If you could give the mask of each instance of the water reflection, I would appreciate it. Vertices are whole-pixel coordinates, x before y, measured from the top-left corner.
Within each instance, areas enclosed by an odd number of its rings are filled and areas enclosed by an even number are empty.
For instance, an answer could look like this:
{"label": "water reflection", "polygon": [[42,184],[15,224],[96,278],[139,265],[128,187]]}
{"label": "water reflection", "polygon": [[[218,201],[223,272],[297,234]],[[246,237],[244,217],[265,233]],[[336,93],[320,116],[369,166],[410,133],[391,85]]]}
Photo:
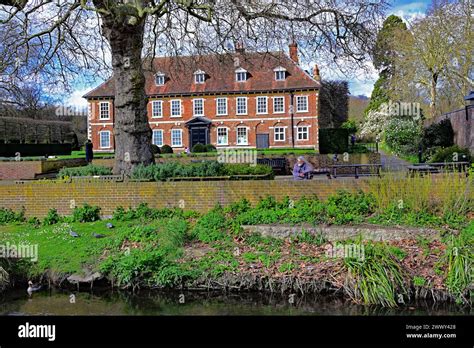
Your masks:
{"label": "water reflection", "polygon": [[368,306],[358,305],[338,297],[329,296],[289,295],[253,293],[226,294],[213,292],[185,292],[141,291],[135,294],[123,291],[69,292],[55,289],[35,294],[30,298],[23,290],[5,292],[0,299],[0,315],[154,315],[473,315],[472,308],[458,306],[452,303],[435,303],[428,301],[421,301],[394,309],[377,306]]}

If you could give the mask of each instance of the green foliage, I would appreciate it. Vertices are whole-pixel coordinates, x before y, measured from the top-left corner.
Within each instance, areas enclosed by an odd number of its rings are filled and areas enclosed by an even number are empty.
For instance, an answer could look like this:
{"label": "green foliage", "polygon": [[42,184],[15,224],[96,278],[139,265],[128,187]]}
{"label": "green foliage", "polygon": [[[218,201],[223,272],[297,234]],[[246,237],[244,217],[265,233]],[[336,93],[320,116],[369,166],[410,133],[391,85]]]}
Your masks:
{"label": "green foliage", "polygon": [[282,273],[290,272],[297,267],[292,263],[290,262],[286,262],[288,263],[284,263],[279,266],[278,271]]}
{"label": "green foliage", "polygon": [[398,31],[406,31],[407,27],[403,20],[399,17],[395,15],[391,15],[386,18],[384,22],[381,30],[377,33],[377,37],[375,45],[373,51],[373,60],[375,68],[380,71],[391,71],[394,63],[393,61],[395,53],[393,46],[392,41]]}
{"label": "green foliage", "polygon": [[451,123],[449,119],[445,119],[438,123],[433,124],[423,130],[422,144],[424,149],[428,149],[434,147],[448,147],[453,146],[454,136],[454,131],[452,127]]}
{"label": "green foliage", "polygon": [[14,212],[13,210],[6,208],[1,207],[3,208],[0,208],[0,224],[14,223],[18,223],[23,222],[25,221],[24,210],[24,209],[18,212]]}
{"label": "green foliage", "polygon": [[374,88],[372,92],[369,104],[365,111],[366,117],[370,111],[375,111],[379,110],[382,105],[389,102],[390,98],[388,95],[388,89],[387,87],[388,83],[388,79],[385,74],[381,74],[379,78],[375,83]]}
{"label": "green foliage", "polygon": [[41,222],[39,218],[37,217],[32,217],[27,220],[27,223],[36,227],[41,225]]}
{"label": "green foliage", "polygon": [[229,176],[248,175],[266,175],[270,177],[268,178],[273,178],[273,171],[271,167],[267,165],[258,164],[254,165],[246,164],[224,164],[223,170],[225,174]]}
{"label": "green foliage", "polygon": [[[165,218],[178,217],[184,217],[185,213],[182,209],[176,208],[166,208],[158,209],[150,208],[146,202],[141,202],[135,209],[131,207],[127,210],[120,206],[115,209],[113,213],[113,219],[121,221],[129,221],[137,219],[153,220]],[[196,213],[191,211],[187,212],[188,216],[192,216]]]}
{"label": "green foliage", "polygon": [[72,221],[79,222],[91,222],[95,221],[100,220],[100,214],[101,208],[97,206],[90,206],[90,205],[86,203],[81,207],[75,207],[73,210]]}
{"label": "green foliage", "polygon": [[257,165],[253,166],[249,164],[224,164],[217,161],[202,161],[204,162],[196,163],[184,164],[177,162],[167,162],[162,164],[158,164],[146,166],[140,164],[132,171],[132,179],[163,181],[169,178],[178,177],[212,177],[221,176],[244,175],[254,175],[265,174],[272,175],[272,170],[270,166],[262,165]]}
{"label": "green foliage", "polygon": [[163,145],[161,148],[161,154],[172,154],[173,152],[173,148],[171,146],[167,145]]}
{"label": "green foliage", "polygon": [[228,236],[226,232],[228,226],[228,222],[225,215],[224,211],[221,206],[217,206],[204,215],[198,220],[191,233],[191,235],[201,241],[206,243],[224,239]]}
{"label": "green foliage", "polygon": [[391,150],[398,154],[409,154],[413,155],[418,153],[418,145],[421,141],[422,131],[421,123],[419,121],[405,117],[404,118],[398,117],[390,119],[385,128],[385,141]]}
{"label": "green foliage", "polygon": [[43,225],[51,225],[56,224],[61,221],[61,218],[58,213],[56,209],[53,208],[49,210],[47,214],[44,218],[43,221]]}
{"label": "green foliage", "polygon": [[404,295],[406,291],[401,267],[396,256],[391,249],[387,248],[385,244],[371,243],[364,244],[364,258],[344,258],[344,265],[347,269],[351,277],[350,282],[346,288],[350,296],[357,301],[361,301],[367,304],[376,304],[384,306],[393,307],[397,306],[398,295]]}
{"label": "green foliage", "polygon": [[473,222],[457,237],[450,235],[448,238],[447,247],[444,255],[440,261],[446,271],[446,284],[451,293],[457,297],[457,301],[461,303],[472,303],[472,298],[468,297],[467,292],[468,288],[473,286],[474,280],[474,275],[473,271],[474,263],[474,222]]}
{"label": "green foliage", "polygon": [[191,150],[192,153],[202,153],[207,152],[207,150],[206,146],[200,143],[198,143],[194,145]]}
{"label": "green foliage", "polygon": [[334,153],[340,154],[348,151],[349,143],[349,133],[348,129],[338,128],[328,128],[324,129],[319,129],[319,149],[321,154],[325,154]]}
{"label": "green foliage", "polygon": [[353,222],[362,222],[363,218],[375,211],[375,198],[371,195],[360,191],[356,193],[352,193],[342,190],[338,190],[336,194],[329,197],[327,203],[326,210],[327,218],[331,223],[342,224]]}
{"label": "green foliage", "polygon": [[433,213],[425,211],[416,211],[406,203],[404,207],[400,208],[397,203],[392,203],[383,211],[369,218],[370,223],[386,225],[404,225],[417,227],[428,226],[442,226],[445,220]]}
{"label": "green foliage", "polygon": [[107,167],[99,166],[90,164],[82,167],[62,168],[59,172],[57,177],[62,179],[67,177],[78,176],[87,176],[108,175],[112,175],[112,169]]}
{"label": "green foliage", "polygon": [[462,148],[456,145],[445,148],[439,149],[430,157],[429,162],[433,163],[446,162],[455,162],[460,161],[464,162],[465,161],[469,162],[471,159],[470,150]]}
{"label": "green foliage", "polygon": [[426,282],[426,279],[420,276],[414,276],[413,279],[413,285],[416,286],[421,287],[425,286]]}
{"label": "green foliage", "polygon": [[151,144],[151,150],[153,154],[160,154],[161,152],[160,148],[156,145],[155,144]]}
{"label": "green foliage", "polygon": [[216,147],[215,146],[211,144],[207,144],[206,146],[205,144],[206,150],[206,152],[213,152],[217,151]]}
{"label": "green foliage", "polygon": [[349,133],[349,134],[353,134],[357,133],[358,129],[357,125],[355,120],[351,119],[350,119],[341,124],[341,128],[343,129],[347,129]]}

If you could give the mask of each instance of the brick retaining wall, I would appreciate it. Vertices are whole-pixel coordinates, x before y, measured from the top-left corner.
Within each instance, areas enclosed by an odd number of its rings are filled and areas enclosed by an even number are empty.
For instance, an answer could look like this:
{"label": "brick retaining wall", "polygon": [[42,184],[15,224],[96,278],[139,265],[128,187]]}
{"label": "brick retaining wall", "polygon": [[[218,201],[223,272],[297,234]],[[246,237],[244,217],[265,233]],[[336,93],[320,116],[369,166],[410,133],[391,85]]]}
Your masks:
{"label": "brick retaining wall", "polygon": [[87,181],[81,180],[69,182],[40,181],[24,182],[0,181],[0,206],[16,210],[25,209],[26,216],[34,216],[41,217],[45,216],[50,208],[56,208],[61,215],[71,215],[73,205],[80,206],[85,203],[100,206],[104,216],[110,215],[117,206],[134,207],[143,202],[147,202],[153,208],[174,207],[182,207],[187,210],[207,211],[219,203],[224,206],[245,197],[252,203],[256,203],[261,198],[271,195],[278,199],[288,196],[293,199],[297,199],[303,196],[316,195],[321,199],[325,199],[339,189],[357,190],[367,188],[367,179],[339,179],[335,180],[291,181],[268,180],[248,181],[157,182],[118,182],[91,180]]}

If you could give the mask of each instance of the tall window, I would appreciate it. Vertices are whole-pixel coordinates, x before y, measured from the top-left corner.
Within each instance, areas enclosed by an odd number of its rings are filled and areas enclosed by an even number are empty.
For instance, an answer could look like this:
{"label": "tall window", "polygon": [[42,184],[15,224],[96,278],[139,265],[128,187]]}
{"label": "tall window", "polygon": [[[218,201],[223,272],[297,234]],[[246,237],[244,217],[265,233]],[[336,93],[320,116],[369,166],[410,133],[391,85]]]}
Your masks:
{"label": "tall window", "polygon": [[283,127],[275,127],[274,130],[274,141],[285,141],[285,128]]}
{"label": "tall window", "polygon": [[155,84],[158,86],[164,85],[165,83],[165,74],[161,73],[157,73],[155,76]]}
{"label": "tall window", "polygon": [[248,74],[246,70],[242,68],[240,68],[235,71],[236,77],[236,81],[239,82],[243,82],[247,81],[247,78]]}
{"label": "tall window", "polygon": [[110,148],[110,131],[102,131],[98,134],[100,134],[100,148]]}
{"label": "tall window", "polygon": [[257,97],[257,114],[267,114],[268,112],[268,108],[267,97]]}
{"label": "tall window", "polygon": [[307,112],[308,110],[308,96],[297,96],[296,99],[297,108],[297,112]]}
{"label": "tall window", "polygon": [[284,113],[285,106],[284,103],[284,97],[274,97],[273,100],[273,112],[276,113]]}
{"label": "tall window", "polygon": [[163,130],[155,130],[157,129],[153,130],[152,143],[158,146],[163,146]]}
{"label": "tall window", "polygon": [[194,73],[195,81],[196,84],[200,84],[205,82],[205,72],[200,70],[199,70]]}
{"label": "tall window", "polygon": [[237,114],[239,115],[243,115],[247,114],[247,98],[245,97],[237,97],[236,101],[237,107]]}
{"label": "tall window", "polygon": [[227,115],[227,98],[217,98],[216,101],[216,114],[219,115]]}
{"label": "tall window", "polygon": [[309,140],[309,127],[305,126],[298,126],[297,129],[297,140]]}
{"label": "tall window", "polygon": [[178,129],[172,129],[171,133],[172,139],[172,146],[175,147],[181,147],[182,145],[182,130]]}
{"label": "tall window", "polygon": [[109,119],[110,117],[110,106],[109,102],[100,102],[100,106],[99,104],[100,110],[100,119]]}
{"label": "tall window", "polygon": [[237,145],[248,145],[248,131],[246,127],[238,127],[237,130]]}
{"label": "tall window", "polygon": [[217,145],[228,145],[228,128],[223,127],[219,127],[218,129],[217,127]]}
{"label": "tall window", "polygon": [[181,104],[181,100],[171,100],[171,117],[180,117],[181,115],[182,109]]}
{"label": "tall window", "polygon": [[193,115],[196,116],[204,116],[204,99],[194,99],[193,102]]}
{"label": "tall window", "polygon": [[163,107],[162,109],[163,102],[161,101],[152,101],[152,117],[154,118],[158,118],[163,117]]}

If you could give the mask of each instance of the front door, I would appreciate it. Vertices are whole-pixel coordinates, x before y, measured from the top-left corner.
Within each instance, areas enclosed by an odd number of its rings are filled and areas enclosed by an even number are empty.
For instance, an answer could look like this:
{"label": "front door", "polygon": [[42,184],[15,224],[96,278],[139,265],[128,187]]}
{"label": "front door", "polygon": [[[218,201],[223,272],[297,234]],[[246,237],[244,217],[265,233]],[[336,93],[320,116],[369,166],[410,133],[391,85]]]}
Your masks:
{"label": "front door", "polygon": [[190,147],[192,148],[195,144],[199,143],[205,145],[209,144],[208,143],[208,128],[206,127],[194,127],[190,129],[191,137],[190,136],[191,142]]}
{"label": "front door", "polygon": [[256,137],[257,144],[257,148],[261,149],[265,148],[269,148],[269,134],[257,134],[257,139]]}

